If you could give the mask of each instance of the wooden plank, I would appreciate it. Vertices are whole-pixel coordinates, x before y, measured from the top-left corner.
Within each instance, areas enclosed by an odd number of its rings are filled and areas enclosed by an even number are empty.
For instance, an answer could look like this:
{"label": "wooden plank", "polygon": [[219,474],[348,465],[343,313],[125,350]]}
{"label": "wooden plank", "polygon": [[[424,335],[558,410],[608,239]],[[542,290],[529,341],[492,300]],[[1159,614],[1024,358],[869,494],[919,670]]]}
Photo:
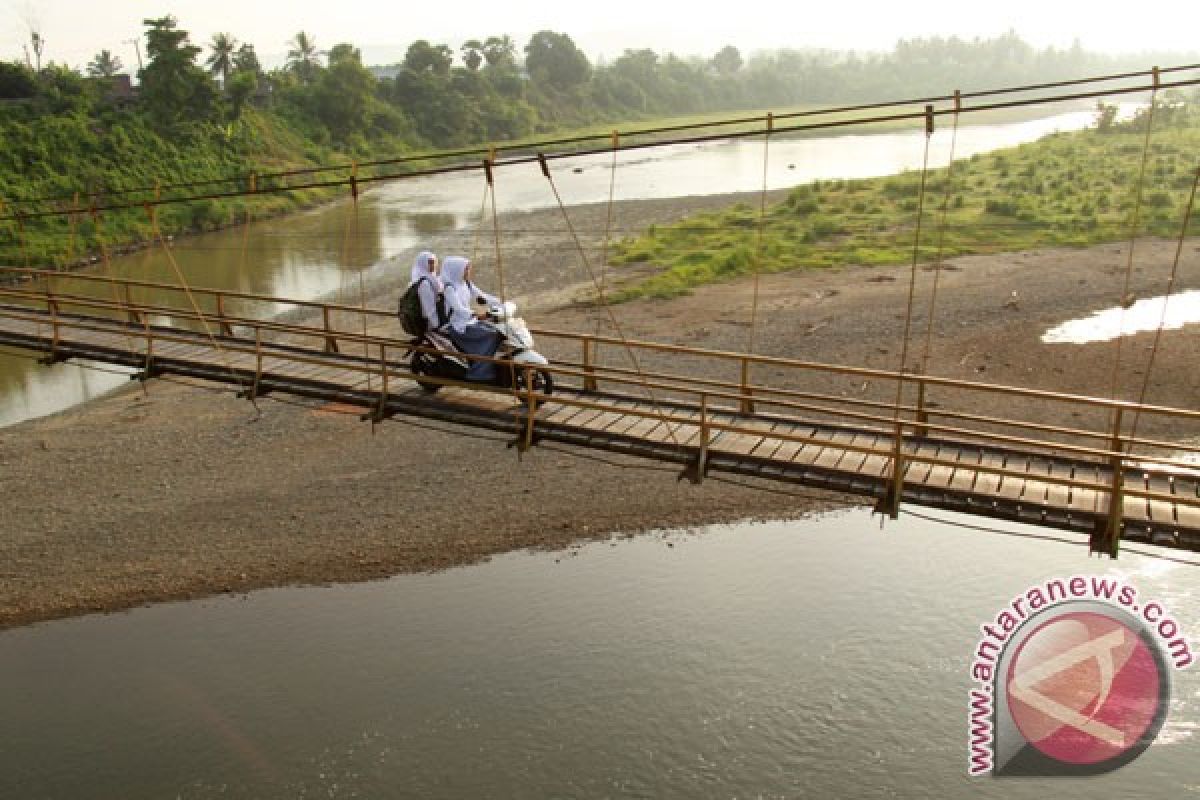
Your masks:
{"label": "wooden plank", "polygon": [[[792,440],[781,440],[781,444],[772,457],[775,461],[786,462],[792,462],[795,457],[805,446],[807,442]],[[786,431],[789,436],[800,436],[807,437],[815,434],[816,428],[812,426],[789,423]]]}
{"label": "wooden plank", "polygon": [[[1064,509],[1069,508],[1069,486],[1053,483],[1047,483],[1046,503],[1053,508]],[[1053,462],[1047,466],[1051,478],[1069,479],[1071,475],[1071,466],[1060,462]]]}
{"label": "wooden plank", "polygon": [[[975,486],[973,491],[977,494],[987,496],[994,496],[998,494],[1002,476],[998,474],[980,470],[976,474]],[[1004,468],[1004,456],[994,453],[981,453],[979,465],[1000,468]]]}
{"label": "wooden plank", "polygon": [[[1146,498],[1124,495],[1122,512],[1125,519],[1141,522],[1150,520],[1150,512]],[[1124,488],[1135,488],[1143,491],[1147,485],[1145,473],[1138,471],[1127,471],[1124,478]]]}
{"label": "wooden plank", "polygon": [[713,446],[713,450],[736,455],[747,455],[755,449],[763,440],[762,436],[747,434],[725,432],[720,438],[718,443]]}
{"label": "wooden plank", "polygon": [[776,422],[771,425],[769,431],[760,441],[757,447],[749,454],[755,458],[772,459],[780,447],[785,442],[777,437],[777,433],[790,427],[788,423],[782,422]]}
{"label": "wooden plank", "polygon": [[1196,505],[1194,500],[1189,504],[1184,502],[1182,499],[1175,504],[1175,515],[1179,525],[1182,527],[1200,531],[1200,505]]}
{"label": "wooden plank", "polygon": [[1033,455],[1029,458],[1025,471],[1028,477],[1025,481],[1020,499],[1022,502],[1035,503],[1040,505],[1046,503],[1049,486],[1045,481],[1038,478],[1048,476],[1050,471],[1050,463],[1046,460]]}
{"label": "wooden plank", "polygon": [[[1019,478],[1002,474],[1000,484],[996,491],[996,496],[1017,502],[1024,494],[1026,478]],[[1002,456],[1003,461],[1002,468],[1025,473],[1029,460],[1027,456],[1021,456],[1010,454]]]}
{"label": "wooden plank", "polygon": [[[924,485],[929,478],[933,465],[927,462],[912,460],[913,456],[937,457],[939,452],[939,445],[922,442],[917,445],[915,449],[902,454],[902,459],[908,456],[904,463],[904,480],[918,485]],[[890,446],[893,437],[889,437],[886,441]]]}
{"label": "wooden plank", "polygon": [[982,461],[982,452],[977,449],[968,447],[958,449],[956,456],[959,465],[953,470],[949,486],[958,492],[969,493],[974,491],[979,474],[976,468]]}
{"label": "wooden plank", "polygon": [[[1148,501],[1150,517],[1155,523],[1171,524],[1176,522],[1175,503],[1150,499]],[[1146,480],[1149,490],[1172,495],[1174,491],[1173,481],[1167,476],[1161,474],[1147,473]]]}
{"label": "wooden plank", "polygon": [[[1070,487],[1068,502],[1068,508],[1073,511],[1077,511],[1091,514],[1098,512],[1099,493],[1094,490],[1077,487]],[[1076,479],[1097,482],[1101,480],[1099,468],[1092,465],[1075,465],[1071,470],[1072,477]]]}
{"label": "wooden plank", "polygon": [[[861,468],[868,455],[860,451],[846,449],[836,468],[844,472],[852,473],[856,475],[861,473]],[[871,436],[857,432],[850,432],[845,435],[844,442],[849,445],[860,444],[864,446],[868,446]]]}

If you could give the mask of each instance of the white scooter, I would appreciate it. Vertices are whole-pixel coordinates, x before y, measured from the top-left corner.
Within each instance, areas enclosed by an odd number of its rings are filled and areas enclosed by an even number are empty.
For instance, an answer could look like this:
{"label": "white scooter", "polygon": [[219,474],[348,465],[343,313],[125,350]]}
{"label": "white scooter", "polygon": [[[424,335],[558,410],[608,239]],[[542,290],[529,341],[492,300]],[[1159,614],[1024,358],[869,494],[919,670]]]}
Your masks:
{"label": "white scooter", "polygon": [[[530,377],[533,391],[548,395],[552,394],[554,386],[552,373],[542,368],[549,365],[548,360],[534,349],[533,337],[524,320],[516,315],[516,305],[511,302],[489,305],[480,297],[480,306],[486,308],[482,322],[500,334],[500,343],[494,357],[513,361],[514,367],[498,363],[493,384],[510,389],[515,379],[517,388],[524,389],[526,373]],[[435,354],[414,351],[411,362],[412,371],[417,375],[423,374],[464,381],[469,361],[454,346],[448,337],[432,331],[412,343],[416,345],[436,348],[446,353]],[[425,391],[436,392],[442,384],[424,381],[416,380]]]}

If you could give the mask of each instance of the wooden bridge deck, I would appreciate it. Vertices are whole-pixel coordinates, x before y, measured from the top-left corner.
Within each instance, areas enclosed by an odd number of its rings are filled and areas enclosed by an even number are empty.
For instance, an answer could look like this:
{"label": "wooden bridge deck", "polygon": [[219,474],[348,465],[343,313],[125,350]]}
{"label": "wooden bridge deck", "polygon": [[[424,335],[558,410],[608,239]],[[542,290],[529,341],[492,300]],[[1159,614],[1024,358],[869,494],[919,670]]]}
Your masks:
{"label": "wooden bridge deck", "polygon": [[[512,432],[517,440],[550,440],[677,463],[695,473],[699,462],[707,472],[722,471],[883,498],[894,484],[894,431],[765,413],[741,413],[737,407],[638,397],[560,385],[530,416],[528,398],[510,392],[450,385],[431,395],[412,382],[399,340],[378,359],[229,336],[217,337],[173,327],[45,311],[19,305],[0,305],[0,343],[44,353],[55,361],[76,358],[148,370],[147,375],[172,374],[238,385],[248,392],[277,392],[356,405],[379,418],[399,414],[438,419],[465,425]],[[1098,460],[930,435],[904,435],[902,502],[1092,533],[1107,523],[1113,476],[1110,465]],[[1159,469],[1133,460],[1123,461],[1122,538],[1200,551],[1200,473],[1177,468]]]}

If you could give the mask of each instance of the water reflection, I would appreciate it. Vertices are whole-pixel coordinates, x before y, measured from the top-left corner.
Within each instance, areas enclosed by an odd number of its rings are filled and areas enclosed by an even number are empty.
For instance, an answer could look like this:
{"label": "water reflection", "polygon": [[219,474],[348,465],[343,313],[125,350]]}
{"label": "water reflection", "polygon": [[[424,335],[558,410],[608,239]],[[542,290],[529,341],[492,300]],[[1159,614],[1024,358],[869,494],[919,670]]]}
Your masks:
{"label": "water reflection", "polygon": [[[689,798],[723,796],[1087,798],[1096,795],[1093,781],[970,780],[965,776],[967,668],[980,628],[1014,596],[1041,580],[1084,572],[1117,574],[1166,606],[1185,632],[1200,631],[1200,612],[1191,567],[1125,553],[1117,564],[1087,562],[1085,544],[1070,546],[946,528],[906,517],[881,530],[864,510],[796,522],[719,527],[698,535],[651,536],[590,545],[572,554],[510,554],[483,566],[359,585],[285,590],[52,623],[0,634],[5,690],[0,726],[0,797],[327,797],[456,796]],[[1200,671],[1175,673],[1172,708],[1162,740],[1136,762],[1103,778],[1106,796],[1165,796],[1194,778],[1194,731],[1200,718]],[[1037,531],[999,522],[1000,530]]]}
{"label": "water reflection", "polygon": [[1042,337],[1042,342],[1082,344],[1093,342],[1110,341],[1119,337],[1158,329],[1160,322],[1165,330],[1179,329],[1188,324],[1200,323],[1200,290],[1191,290],[1167,296],[1159,296],[1138,300],[1126,309],[1115,307],[1096,312],[1089,317],[1066,322],[1046,332]]}

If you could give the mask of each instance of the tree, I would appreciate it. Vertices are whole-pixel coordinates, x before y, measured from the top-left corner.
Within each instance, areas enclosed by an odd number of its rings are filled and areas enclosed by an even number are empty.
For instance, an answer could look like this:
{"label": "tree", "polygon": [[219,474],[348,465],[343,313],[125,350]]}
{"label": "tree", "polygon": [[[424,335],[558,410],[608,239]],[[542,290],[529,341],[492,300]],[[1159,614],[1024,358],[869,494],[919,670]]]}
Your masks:
{"label": "tree", "polygon": [[488,67],[514,66],[516,61],[516,45],[508,34],[497,37],[493,36],[486,39],[482,46],[482,53]]}
{"label": "tree", "polygon": [[155,19],[146,19],[142,23],[150,28],[146,31],[148,64],[140,71],[142,101],[154,119],[162,126],[169,126],[185,115],[189,118],[202,117],[211,114],[216,98],[216,92],[206,72],[196,65],[195,60],[202,49],[188,42],[188,32],[178,29],[175,17],[169,15]]}
{"label": "tree", "polygon": [[226,85],[226,90],[228,94],[232,108],[232,117],[237,120],[249,99],[258,89],[258,75],[256,71],[239,70],[234,72]]}
{"label": "tree", "polygon": [[35,57],[35,71],[41,73],[41,59],[45,44],[45,40],[41,33],[37,30],[33,30],[30,35],[31,44]]}
{"label": "tree", "polygon": [[300,31],[288,43],[290,47],[287,56],[288,67],[305,83],[311,83],[315,78],[320,67],[320,56],[314,40],[305,31]]}
{"label": "tree", "polygon": [[453,52],[445,45],[432,45],[426,40],[421,39],[413,42],[407,50],[404,65],[415,72],[430,72],[441,75],[448,75],[453,61]]}
{"label": "tree", "polygon": [[374,99],[377,83],[375,76],[362,65],[360,51],[349,44],[337,44],[330,52],[328,67],[322,73],[316,86],[315,97],[318,116],[335,137],[345,142],[352,134],[362,131],[367,116],[366,112]]}
{"label": "tree", "polygon": [[102,49],[87,66],[87,74],[93,77],[110,78],[119,73],[123,66],[121,60],[106,49]]}
{"label": "tree", "polygon": [[0,61],[0,99],[24,99],[36,97],[37,92],[37,83],[31,67],[17,62],[6,62]]}
{"label": "tree", "polygon": [[238,42],[230,33],[215,33],[212,38],[210,45],[212,52],[205,64],[209,67],[210,74],[221,77],[222,86],[227,86],[230,74],[234,68],[233,60]]}
{"label": "tree", "polygon": [[247,72],[257,75],[262,73],[262,68],[253,45],[249,44],[243,44],[233,56],[233,70],[238,73]]}
{"label": "tree", "polygon": [[483,44],[477,40],[473,39],[463,43],[460,50],[463,62],[467,69],[473,72],[479,69],[483,61]]}
{"label": "tree", "polygon": [[561,89],[568,89],[585,83],[590,75],[591,67],[586,57],[577,47],[568,35],[549,31],[541,31],[534,34],[525,48],[527,69],[533,81]]}
{"label": "tree", "polygon": [[727,45],[715,54],[712,60],[712,64],[719,74],[726,76],[736,73],[743,66],[743,60],[737,48],[731,45]]}

